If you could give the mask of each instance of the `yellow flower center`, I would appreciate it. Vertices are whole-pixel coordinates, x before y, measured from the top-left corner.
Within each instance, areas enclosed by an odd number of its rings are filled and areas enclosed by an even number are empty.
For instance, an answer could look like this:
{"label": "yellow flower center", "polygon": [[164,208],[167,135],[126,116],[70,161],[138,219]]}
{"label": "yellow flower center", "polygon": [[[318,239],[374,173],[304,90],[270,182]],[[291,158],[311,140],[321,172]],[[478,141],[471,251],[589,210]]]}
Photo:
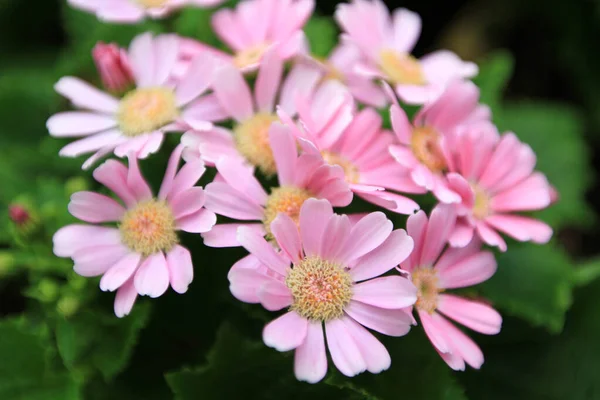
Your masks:
{"label": "yellow flower center", "polygon": [[272,175],[276,173],[276,166],[272,150],[269,141],[269,129],[272,123],[279,120],[276,115],[267,113],[260,113],[237,125],[234,129],[234,133],[238,151],[252,164],[257,167],[266,175]]}
{"label": "yellow flower center", "polygon": [[176,226],[175,219],[170,208],[166,202],[152,199],[148,201],[137,204],[134,208],[127,211],[123,218],[119,227],[121,235],[122,242],[133,251],[147,256],[161,251],[166,252],[170,251],[178,242],[178,238],[175,230]]}
{"label": "yellow flower center", "polygon": [[418,127],[413,130],[411,141],[411,149],[416,158],[433,172],[440,172],[446,169],[446,162],[439,145],[439,133],[431,127]]}
{"label": "yellow flower center", "polygon": [[379,66],[390,82],[397,84],[424,85],[426,82],[425,77],[420,62],[415,58],[408,54],[403,54],[393,50],[388,49],[381,51],[380,55]]}
{"label": "yellow flower center", "polygon": [[355,184],[359,182],[360,177],[360,173],[358,167],[345,157],[340,154],[328,151],[322,151],[321,153],[324,160],[330,165],[338,165],[344,170],[345,178],[348,183]]}
{"label": "yellow flower center", "polygon": [[344,313],[344,309],[349,303],[352,297],[352,287],[353,283],[350,274],[340,265],[315,257],[304,259],[293,266],[288,275],[285,282],[292,294],[293,300],[290,309],[296,312],[301,316],[313,321],[327,321],[342,317]]}
{"label": "yellow flower center", "polygon": [[289,186],[282,186],[273,189],[266,203],[263,223],[268,234],[271,235],[270,225],[280,212],[288,215],[298,226],[300,210],[305,201],[314,196],[310,192],[305,189]]}
{"label": "yellow flower center", "polygon": [[154,131],[172,122],[178,117],[179,113],[174,92],[170,89],[158,87],[152,88],[142,88],[131,91],[121,100],[118,111],[118,120],[120,128],[125,136],[133,137]]}
{"label": "yellow flower center", "polygon": [[418,309],[431,314],[437,309],[438,299],[438,294],[444,290],[439,288],[438,287],[438,278],[435,270],[429,267],[419,267],[414,270],[411,276],[413,284],[417,287],[417,301],[415,305]]}
{"label": "yellow flower center", "polygon": [[138,4],[146,8],[149,8],[160,7],[164,5],[169,1],[167,0],[136,0]]}
{"label": "yellow flower center", "polygon": [[475,196],[474,205],[472,210],[473,216],[477,219],[484,219],[489,216],[491,210],[490,203],[490,197],[488,193],[484,189],[477,185],[472,184],[473,192],[474,190]]}
{"label": "yellow flower center", "polygon": [[263,56],[270,46],[270,44],[266,43],[261,43],[245,49],[235,54],[233,60],[233,64],[239,69],[240,69],[256,64],[260,63]]}

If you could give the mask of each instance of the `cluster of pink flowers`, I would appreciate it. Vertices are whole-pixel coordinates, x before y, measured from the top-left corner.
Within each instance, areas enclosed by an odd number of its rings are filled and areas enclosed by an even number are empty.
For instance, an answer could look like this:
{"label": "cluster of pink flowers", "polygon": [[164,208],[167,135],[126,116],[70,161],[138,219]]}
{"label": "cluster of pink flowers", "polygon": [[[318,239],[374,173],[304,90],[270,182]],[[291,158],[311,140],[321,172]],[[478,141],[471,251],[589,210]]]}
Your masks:
{"label": "cluster of pink flowers", "polygon": [[[232,295],[246,303],[259,303],[268,311],[286,311],[263,329],[264,344],[280,351],[295,350],[295,373],[298,379],[318,383],[327,372],[326,347],[338,370],[350,377],[365,371],[378,373],[390,367],[390,353],[368,329],[390,336],[404,336],[418,320],[436,351],[452,369],[479,368],[485,360],[479,347],[449,320],[484,334],[498,334],[503,319],[487,302],[449,294],[448,290],[473,286],[492,277],[497,267],[493,253],[483,246],[508,250],[502,233],[519,241],[548,242],[553,230],[543,222],[520,214],[548,207],[557,197],[544,175],[535,171],[535,153],[512,133],[499,133],[491,120],[491,111],[479,102],[479,89],[467,79],[477,74],[477,66],[444,49],[417,59],[410,54],[421,31],[420,16],[402,8],[391,14],[380,0],[354,0],[338,7],[335,17],[343,32],[341,43],[327,60],[312,59],[302,29],[314,9],[314,0],[243,0],[233,9],[221,9],[213,14],[213,30],[234,51],[232,56],[189,38],[146,33],[135,38],[128,50],[101,43],[92,52],[107,93],[75,77],[61,77],[55,89],[80,110],[57,113],[46,123],[52,137],[80,137],[59,152],[68,158],[92,153],[83,166],[87,169],[109,154],[128,159],[127,165],[110,158],[94,170],[93,177],[121,199],[91,192],[75,193],[68,207],[72,215],[88,224],[66,225],[53,237],[56,256],[73,258],[75,272],[83,276],[99,276],[102,291],[116,291],[115,312],[120,318],[130,312],[138,295],[161,296],[169,287],[184,294],[195,275],[190,252],[179,244],[178,230],[201,234],[207,247],[244,247],[250,254],[237,262],[228,273]],[[203,6],[221,3],[214,0],[70,0],[74,5],[97,14],[103,20],[136,22],[148,15],[156,18],[190,3]],[[141,173],[137,161],[159,151],[167,133],[183,133],[169,161],[161,188],[156,197]],[[333,209],[349,205],[358,197],[389,212],[409,215],[405,229],[396,229],[383,212],[364,214],[336,214]],[[428,216],[410,195],[431,193],[439,202]],[[217,170],[216,177],[203,188],[196,185],[208,166]],[[397,101],[422,106],[411,121]],[[257,176],[276,179],[278,185],[264,188]],[[385,130],[380,113],[389,113],[393,129]],[[229,221],[216,223],[220,215]]]}

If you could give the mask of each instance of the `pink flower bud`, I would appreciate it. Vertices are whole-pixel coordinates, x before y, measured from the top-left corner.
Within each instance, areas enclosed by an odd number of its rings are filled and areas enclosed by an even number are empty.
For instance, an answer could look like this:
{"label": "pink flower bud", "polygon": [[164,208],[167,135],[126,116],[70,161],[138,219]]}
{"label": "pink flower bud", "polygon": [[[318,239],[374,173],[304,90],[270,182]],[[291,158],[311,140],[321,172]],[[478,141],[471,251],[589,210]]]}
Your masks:
{"label": "pink flower bud", "polygon": [[15,204],[9,206],[9,216],[12,222],[20,226],[26,224],[30,219],[30,215],[26,208],[20,205]]}
{"label": "pink flower bud", "polygon": [[116,92],[123,92],[134,83],[133,74],[128,60],[126,50],[119,48],[115,43],[106,44],[102,42],[98,42],[92,52],[93,58],[104,85],[109,91]]}

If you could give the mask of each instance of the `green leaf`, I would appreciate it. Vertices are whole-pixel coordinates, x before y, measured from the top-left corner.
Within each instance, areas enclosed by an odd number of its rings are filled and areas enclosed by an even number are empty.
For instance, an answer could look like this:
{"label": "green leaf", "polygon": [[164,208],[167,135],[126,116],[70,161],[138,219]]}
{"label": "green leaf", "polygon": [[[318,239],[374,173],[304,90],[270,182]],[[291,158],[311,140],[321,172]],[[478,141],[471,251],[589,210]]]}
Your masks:
{"label": "green leaf", "polygon": [[24,319],[9,319],[0,321],[0,381],[0,398],[14,400],[75,400],[80,398],[79,391],[79,385],[61,369],[57,369],[51,362],[52,348],[47,336],[43,331],[35,330],[28,326]]}
{"label": "green leaf", "polygon": [[594,281],[600,277],[600,258],[595,258],[578,265],[575,271],[575,282],[577,286],[584,286]]}
{"label": "green leaf", "polygon": [[56,339],[59,352],[65,365],[72,371],[76,371],[83,367],[84,371],[90,368],[99,370],[106,379],[111,379],[126,366],[137,340],[140,331],[148,321],[150,309],[148,304],[141,304],[136,306],[131,314],[123,319],[119,319],[112,315],[90,312],[84,312],[58,322],[56,328]]}
{"label": "green leaf", "polygon": [[483,61],[480,64],[480,69],[479,73],[473,80],[480,89],[481,97],[480,101],[485,104],[489,105],[492,109],[494,113],[494,119],[500,110],[500,106],[504,90],[508,84],[513,72],[514,66],[514,61],[512,56],[509,52],[501,50],[491,54]]}
{"label": "green leaf", "polygon": [[187,8],[182,10],[175,20],[174,26],[176,34],[196,39],[206,44],[217,47],[220,46],[220,41],[212,28],[211,21],[213,12],[207,9],[193,8]]}
{"label": "green leaf", "polygon": [[336,46],[338,38],[338,32],[333,20],[329,17],[313,16],[307,23],[304,28],[304,31],[310,44],[310,48],[312,55],[323,59],[327,58],[334,47]]}
{"label": "green leaf", "polygon": [[573,268],[568,258],[560,248],[552,244],[544,246],[529,244],[511,243],[507,252],[497,255],[498,269],[495,275],[488,281],[481,285],[483,295],[492,302],[495,307],[510,315],[525,319],[535,326],[542,326],[554,333],[561,332],[564,322],[565,314],[572,301],[571,294],[573,283]]}

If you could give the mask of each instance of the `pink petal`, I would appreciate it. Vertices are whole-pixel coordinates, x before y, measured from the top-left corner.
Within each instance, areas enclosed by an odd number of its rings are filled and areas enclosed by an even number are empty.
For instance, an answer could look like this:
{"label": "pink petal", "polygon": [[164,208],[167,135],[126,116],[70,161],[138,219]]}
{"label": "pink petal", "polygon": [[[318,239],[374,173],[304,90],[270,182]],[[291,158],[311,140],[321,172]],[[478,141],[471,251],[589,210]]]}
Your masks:
{"label": "pink petal", "polygon": [[367,193],[359,193],[354,189],[355,193],[365,200],[371,203],[379,206],[396,213],[407,215],[412,215],[420,208],[417,202],[405,196],[386,191],[382,191]]}
{"label": "pink petal", "polygon": [[205,192],[206,196],[206,202],[205,207],[209,210],[221,215],[240,220],[262,220],[264,216],[264,209],[259,205],[247,200],[236,190],[226,183],[222,182],[212,182],[206,186]]}
{"label": "pink petal", "polygon": [[341,319],[336,319],[327,322],[325,325],[326,329],[327,344],[333,361],[336,367],[346,376],[351,377],[365,371],[367,368],[366,362],[355,340],[344,323]]}
{"label": "pink petal", "polygon": [[128,207],[130,207],[136,204],[136,199],[134,194],[131,189],[127,184],[127,176],[128,170],[123,164],[114,160],[107,160],[94,171],[93,175],[96,180],[108,188],[123,200]]}
{"label": "pink petal", "polygon": [[216,63],[212,57],[206,54],[203,54],[196,57],[192,62],[187,74],[180,80],[177,86],[175,94],[177,99],[178,106],[182,106],[191,102],[197,98],[208,89],[209,85],[213,82],[216,67]]}
{"label": "pink petal", "polygon": [[485,281],[491,277],[495,273],[497,266],[493,253],[486,251],[482,251],[460,261],[452,266],[447,268],[442,271],[438,271],[439,283],[439,287],[446,289],[458,288],[471,286]]}
{"label": "pink petal", "polygon": [[407,232],[414,242],[414,248],[409,257],[402,265],[402,268],[410,272],[415,268],[421,265],[421,255],[428,224],[428,218],[424,211],[419,211],[415,214],[410,216],[407,221]]}
{"label": "pink petal", "polygon": [[314,90],[321,78],[321,71],[313,66],[302,63],[296,63],[289,72],[281,87],[279,105],[287,114],[292,115],[296,113],[296,108],[295,101],[298,96],[307,96]]}
{"label": "pink petal", "polygon": [[472,241],[474,233],[474,227],[466,221],[459,219],[456,224],[453,231],[450,236],[448,240],[451,246],[461,248],[466,246]]}
{"label": "pink petal", "polygon": [[254,114],[254,110],[252,102],[252,97],[248,85],[239,71],[232,65],[226,65],[217,71],[213,84],[213,88],[214,92],[224,109],[234,118],[239,122],[243,122]]}
{"label": "pink petal", "polygon": [[56,114],[49,118],[46,124],[50,134],[55,137],[72,137],[83,136],[113,128],[118,125],[113,116],[109,116],[90,112],[82,112],[72,111],[70,112],[64,112]]}
{"label": "pink petal", "polygon": [[419,15],[406,9],[401,8],[395,10],[393,15],[394,35],[394,48],[398,51],[404,53],[410,53],[414,47],[421,33],[421,19]]}
{"label": "pink petal", "polygon": [[548,243],[553,234],[553,229],[548,225],[541,221],[531,218],[512,215],[494,215],[485,219],[485,222],[500,231],[520,241],[532,241],[536,243],[543,244]]}
{"label": "pink petal", "polygon": [[293,185],[295,181],[297,156],[297,144],[289,128],[278,123],[271,124],[269,131],[269,142],[273,152],[273,156],[277,167],[278,178],[280,186]]}
{"label": "pink petal", "polygon": [[484,334],[493,335],[499,333],[502,325],[502,318],[500,314],[490,306],[486,304],[461,298],[453,295],[443,294],[439,296],[438,309],[443,314],[461,324],[466,326],[471,329]]}
{"label": "pink petal", "polygon": [[322,324],[321,322],[309,322],[306,338],[302,344],[296,348],[294,363],[294,370],[296,378],[301,381],[305,381],[309,383],[316,383],[325,377],[327,370],[327,359]]}
{"label": "pink petal", "polygon": [[454,210],[449,206],[437,205],[431,213],[426,233],[425,232],[421,258],[421,265],[432,265],[439,256],[442,250],[446,244],[451,233],[455,225],[456,217]]}
{"label": "pink petal", "polygon": [[543,209],[551,204],[551,193],[550,186],[545,176],[540,173],[534,173],[528,178],[506,190],[495,195],[491,201],[491,206],[494,211],[499,212],[522,211],[526,211]]}
{"label": "pink petal", "polygon": [[243,225],[256,230],[263,237],[266,233],[263,223],[257,224],[237,224],[233,223],[231,224],[220,224],[216,225],[209,231],[202,234],[205,246],[220,248],[227,247],[237,247],[241,246],[237,240],[237,228]]}
{"label": "pink petal", "polygon": [[433,345],[440,353],[447,353],[451,351],[451,346],[447,339],[442,324],[444,319],[439,314],[435,313],[431,315],[424,311],[419,310],[418,313],[421,320],[421,323],[426,334]]}
{"label": "pink petal", "polygon": [[155,62],[156,62],[153,81],[157,85],[164,85],[171,74],[177,61],[179,50],[179,36],[172,34],[163,34],[156,37],[154,41],[155,53]]}
{"label": "pink petal", "polygon": [[299,262],[303,256],[302,253],[302,245],[299,232],[295,222],[287,215],[283,213],[280,213],[271,224],[271,231],[279,246],[286,254],[294,264],[295,263]]}
{"label": "pink petal", "polygon": [[499,248],[499,250],[503,252],[506,251],[507,247],[506,243],[499,234],[492,229],[488,224],[483,221],[477,223],[476,230],[480,238],[487,244],[491,246],[495,246]]}
{"label": "pink petal", "polygon": [[84,248],[77,251],[72,255],[74,263],[74,271],[78,274],[85,277],[93,277],[102,275],[118,261],[130,252],[128,248],[120,244],[115,245],[103,245]]}
{"label": "pink petal", "polygon": [[408,279],[398,276],[389,276],[369,280],[353,286],[353,301],[357,301],[377,307],[388,309],[394,309],[412,306],[417,301],[417,289]]}
{"label": "pink petal", "polygon": [[293,300],[290,290],[284,283],[276,280],[272,280],[265,283],[258,289],[257,296],[259,299],[262,306],[269,311],[277,311],[290,306]]}
{"label": "pink petal", "polygon": [[349,271],[354,281],[360,281],[372,278],[381,275],[402,263],[410,254],[414,246],[414,242],[412,238],[407,235],[406,231],[402,230],[395,230],[389,236],[380,246],[358,259],[357,264]]}
{"label": "pink petal", "polygon": [[175,292],[182,294],[187,292],[189,284],[192,282],[194,274],[191,254],[187,249],[177,244],[167,255],[166,259],[169,275],[169,279],[171,286]]}
{"label": "pink petal", "polygon": [[86,138],[77,140],[65,146],[59,151],[59,155],[65,157],[76,157],[102,149],[106,147],[114,147],[120,144],[125,140],[120,131],[115,129],[94,134],[86,137]]}
{"label": "pink petal", "polygon": [[112,96],[102,91],[75,77],[63,77],[56,83],[54,87],[57,92],[71,101],[77,107],[101,112],[112,115],[117,111],[119,104],[118,100]]}
{"label": "pink petal", "polygon": [[200,187],[192,187],[177,194],[169,200],[169,204],[176,219],[179,219],[199,211],[205,203],[205,195],[204,190]]}
{"label": "pink petal", "polygon": [[283,72],[283,62],[277,53],[276,49],[270,49],[263,57],[261,61],[255,86],[255,99],[259,110],[263,112],[273,112],[275,104],[275,100],[280,84]]}
{"label": "pink petal", "polygon": [[299,221],[301,238],[305,254],[309,257],[314,256],[319,254],[324,232],[328,222],[333,214],[333,210],[331,204],[326,200],[308,199],[303,205],[300,211]]}
{"label": "pink petal", "polygon": [[283,276],[287,275],[289,268],[289,262],[287,261],[279,254],[275,250],[263,237],[254,230],[253,229],[242,226],[238,228],[237,238],[239,243],[247,250],[273,271],[278,273]]}
{"label": "pink petal", "polygon": [[155,299],[165,293],[169,286],[169,272],[166,259],[163,253],[160,252],[149,256],[144,260],[135,274],[134,283],[136,289],[140,295],[147,295]]}
{"label": "pink petal", "polygon": [[355,320],[366,327],[386,335],[398,337],[408,333],[413,321],[411,317],[402,309],[385,309],[369,305],[360,302],[352,301],[345,309],[346,313]]}
{"label": "pink petal", "polygon": [[147,87],[157,83],[154,81],[156,61],[155,56],[154,39],[151,32],[146,32],[135,37],[131,43],[129,49],[129,59],[134,76],[138,87]]}
{"label": "pink petal", "polygon": [[248,38],[244,37],[244,33],[235,13],[229,9],[222,9],[215,13],[212,18],[212,26],[219,38],[225,42],[229,46],[236,51],[242,49],[248,45]]}
{"label": "pink petal", "polygon": [[69,212],[78,219],[91,223],[99,223],[119,221],[125,212],[124,207],[114,200],[104,195],[92,192],[76,192],[71,196],[71,200],[68,206]]}
{"label": "pink petal", "polygon": [[234,297],[241,301],[249,303],[259,303],[260,301],[257,295],[259,289],[264,284],[275,279],[267,275],[260,268],[266,268],[254,255],[248,255],[237,262],[233,265],[228,274],[228,279],[230,283],[230,290]]}
{"label": "pink petal", "polygon": [[225,157],[218,160],[216,164],[217,169],[226,182],[243,196],[255,204],[259,205],[263,205],[267,202],[268,195],[265,191],[260,183],[254,175],[252,169],[243,164],[240,160],[229,157]]}
{"label": "pink petal", "polygon": [[299,347],[306,339],[308,332],[308,320],[299,316],[294,312],[289,312],[266,325],[263,331],[263,340],[266,345],[282,352],[288,351]]}
{"label": "pink petal", "polygon": [[335,214],[330,217],[324,232],[320,250],[319,251],[319,256],[323,259],[342,262],[340,255],[344,250],[346,244],[351,230],[352,225],[348,216]]}
{"label": "pink petal", "polygon": [[130,313],[136,300],[138,295],[133,283],[133,279],[130,279],[122,285],[117,291],[115,298],[114,305],[114,309],[115,315],[119,318],[126,316]]}
{"label": "pink petal", "polygon": [[82,249],[100,246],[117,245],[121,245],[121,239],[119,230],[114,228],[76,224],[71,224],[60,229],[53,235],[53,251],[56,256],[61,257],[72,257],[74,253]]}
{"label": "pink petal", "polygon": [[170,198],[180,192],[195,186],[206,170],[203,161],[193,161],[185,163],[183,167],[179,171],[173,180],[172,184],[166,198]]}
{"label": "pink petal", "polygon": [[380,212],[375,212],[367,215],[352,227],[349,238],[346,243],[346,248],[342,257],[346,265],[352,261],[375,249],[383,243],[389,236],[393,228],[392,222],[388,219],[384,213]]}
{"label": "pink petal", "polygon": [[130,154],[129,157],[129,166],[127,178],[127,184],[138,202],[148,200],[152,198],[152,191],[144,178],[141,173],[138,162],[136,157]]}
{"label": "pink petal", "polygon": [[443,317],[439,316],[439,320],[437,321],[445,333],[447,338],[451,343],[452,348],[451,352],[456,354],[465,360],[465,362],[475,369],[479,369],[484,361],[484,357],[482,351],[476,344],[476,343],[451,323],[444,319]]}
{"label": "pink petal", "polygon": [[460,59],[457,55],[450,51],[446,50],[439,50],[425,56],[420,59],[424,74],[429,82],[433,83],[437,86],[441,85],[444,86],[449,82],[463,78],[471,78],[478,74],[478,66],[471,62],[466,62]]}
{"label": "pink petal", "polygon": [[202,209],[194,213],[178,219],[176,221],[176,228],[183,231],[191,233],[205,233],[211,230],[214,225],[216,224],[217,218],[213,212],[206,209]]}
{"label": "pink petal", "polygon": [[366,363],[366,369],[370,372],[376,374],[388,369],[391,365],[391,358],[386,348],[373,335],[360,325],[350,318],[343,318],[342,320],[346,328],[354,339],[355,342],[358,347],[361,354]]}
{"label": "pink petal", "polygon": [[173,151],[169,158],[168,163],[162,183],[159,192],[158,199],[165,200],[171,189],[174,180],[177,173],[178,166],[181,158],[182,153],[184,149],[183,145],[178,145]]}
{"label": "pink petal", "polygon": [[114,291],[123,285],[126,281],[130,279],[138,267],[142,258],[141,254],[133,253],[129,253],[112,266],[103,276],[100,282],[100,289],[103,291]]}

